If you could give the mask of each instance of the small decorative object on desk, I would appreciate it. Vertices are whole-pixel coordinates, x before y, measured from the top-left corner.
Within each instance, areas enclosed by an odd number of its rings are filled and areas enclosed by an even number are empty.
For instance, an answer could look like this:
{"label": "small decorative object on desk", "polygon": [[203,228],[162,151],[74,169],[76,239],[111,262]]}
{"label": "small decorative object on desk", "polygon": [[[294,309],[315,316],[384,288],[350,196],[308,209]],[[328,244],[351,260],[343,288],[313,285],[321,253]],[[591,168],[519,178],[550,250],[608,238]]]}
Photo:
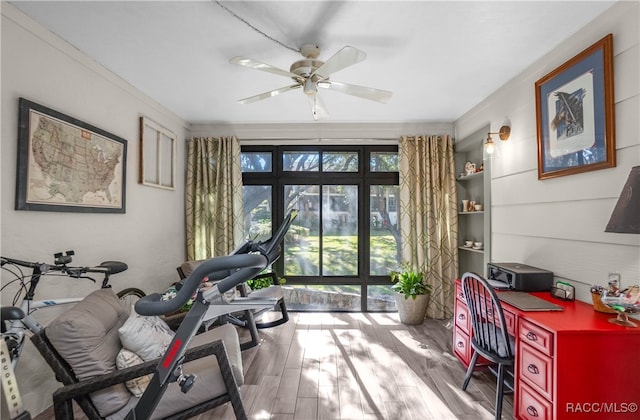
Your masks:
{"label": "small decorative object on desk", "polygon": [[566,282],[557,281],[555,285],[551,289],[551,296],[564,300],[571,301],[575,301],[575,290],[574,286]]}
{"label": "small decorative object on desk", "polygon": [[640,313],[640,286],[632,286],[622,291],[618,290],[612,291],[605,290],[602,294],[601,300],[604,304],[617,312],[618,316],[609,320],[612,323],[629,327],[636,327],[639,325],[629,319],[628,315]]}
{"label": "small decorative object on desk", "polygon": [[604,304],[601,299],[602,295],[607,289],[601,286],[592,286],[591,291],[593,306],[595,311],[604,313],[608,313],[613,314],[618,312],[612,309]]}

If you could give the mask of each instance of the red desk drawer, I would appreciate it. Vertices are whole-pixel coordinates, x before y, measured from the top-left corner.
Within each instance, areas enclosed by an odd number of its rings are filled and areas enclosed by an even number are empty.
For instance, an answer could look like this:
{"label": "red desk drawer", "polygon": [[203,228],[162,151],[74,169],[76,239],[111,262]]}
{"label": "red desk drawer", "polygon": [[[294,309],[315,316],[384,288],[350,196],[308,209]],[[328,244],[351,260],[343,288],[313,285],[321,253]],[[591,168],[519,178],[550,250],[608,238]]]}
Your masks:
{"label": "red desk drawer", "polygon": [[468,309],[465,303],[459,300],[456,300],[455,317],[455,325],[460,328],[469,335],[471,332],[471,321],[469,315]]}
{"label": "red desk drawer", "polygon": [[466,333],[459,328],[455,328],[454,330],[453,345],[453,349],[455,354],[460,358],[463,363],[465,367],[468,367],[471,358],[472,350],[469,337]]}
{"label": "red desk drawer", "polygon": [[548,399],[551,399],[553,395],[553,359],[536,351],[530,346],[522,341],[518,351],[518,374],[521,379],[524,380],[543,396]]}
{"label": "red desk drawer", "polygon": [[515,336],[516,324],[516,315],[508,311],[503,309],[504,316],[508,334],[512,336]]}
{"label": "red desk drawer", "polygon": [[553,334],[545,329],[539,326],[529,322],[523,319],[520,324],[519,332],[520,338],[523,342],[528,344],[547,355],[552,356],[553,354]]}
{"label": "red desk drawer", "polygon": [[463,302],[466,306],[466,299],[465,299],[461,284],[461,282],[460,281],[456,281],[455,286],[455,294],[456,298]]}
{"label": "red desk drawer", "polygon": [[520,382],[516,390],[516,397],[518,400],[516,405],[517,409],[516,418],[526,420],[551,420],[553,417],[553,404],[541,396],[525,384]]}

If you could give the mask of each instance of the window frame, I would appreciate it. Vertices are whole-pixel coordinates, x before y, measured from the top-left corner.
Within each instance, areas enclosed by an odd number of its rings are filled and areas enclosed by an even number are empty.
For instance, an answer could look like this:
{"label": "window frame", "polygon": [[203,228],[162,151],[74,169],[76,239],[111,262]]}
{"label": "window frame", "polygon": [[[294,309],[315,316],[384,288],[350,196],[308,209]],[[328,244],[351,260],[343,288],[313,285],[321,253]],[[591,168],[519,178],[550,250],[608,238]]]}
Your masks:
{"label": "window frame", "polygon": [[[386,275],[370,275],[370,241],[371,221],[369,215],[371,211],[370,189],[374,185],[399,185],[399,172],[370,171],[371,152],[398,152],[398,145],[384,145],[245,145],[241,146],[241,153],[251,152],[272,153],[272,172],[242,172],[243,185],[271,185],[273,210],[272,217],[272,230],[278,229],[284,215],[284,185],[318,185],[321,192],[324,185],[355,185],[358,189],[358,251],[358,274],[354,276],[327,276],[322,274],[322,241],[320,241],[320,274],[316,276],[286,276],[288,285],[359,285],[361,292],[361,312],[368,312],[367,304],[368,286],[391,285],[390,277]],[[322,171],[323,152],[357,152],[359,159],[358,172],[326,172]],[[300,151],[319,152],[318,171],[283,171],[283,153]],[[278,273],[284,273],[284,258],[280,258],[273,266]],[[322,236],[322,227],[319,232]]]}

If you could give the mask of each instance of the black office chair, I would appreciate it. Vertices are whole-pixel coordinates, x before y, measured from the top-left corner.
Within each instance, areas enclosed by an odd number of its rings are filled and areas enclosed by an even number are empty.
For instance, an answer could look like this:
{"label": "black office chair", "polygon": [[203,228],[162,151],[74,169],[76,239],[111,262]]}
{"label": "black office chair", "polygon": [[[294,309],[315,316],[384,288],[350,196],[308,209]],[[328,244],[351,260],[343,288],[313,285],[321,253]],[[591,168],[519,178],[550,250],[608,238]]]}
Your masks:
{"label": "black office chair", "polygon": [[495,408],[495,420],[501,419],[502,403],[504,394],[505,376],[505,369],[514,365],[515,344],[513,338],[508,335],[503,310],[500,302],[495,292],[485,279],[474,273],[466,272],[462,277],[462,288],[472,322],[472,332],[471,345],[474,351],[472,358],[466,373],[462,389],[466,390],[480,355],[492,363],[497,365],[497,384]]}

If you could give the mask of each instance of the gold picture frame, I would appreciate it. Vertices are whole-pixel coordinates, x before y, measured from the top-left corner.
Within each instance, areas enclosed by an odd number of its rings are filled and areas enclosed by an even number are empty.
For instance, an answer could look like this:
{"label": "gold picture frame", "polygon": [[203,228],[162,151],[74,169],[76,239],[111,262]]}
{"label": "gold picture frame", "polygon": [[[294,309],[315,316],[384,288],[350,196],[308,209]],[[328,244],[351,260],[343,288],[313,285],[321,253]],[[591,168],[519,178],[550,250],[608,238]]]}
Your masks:
{"label": "gold picture frame", "polygon": [[538,176],[540,180],[612,167],[616,166],[613,66],[613,35],[609,34],[540,79],[535,84],[538,161]]}

